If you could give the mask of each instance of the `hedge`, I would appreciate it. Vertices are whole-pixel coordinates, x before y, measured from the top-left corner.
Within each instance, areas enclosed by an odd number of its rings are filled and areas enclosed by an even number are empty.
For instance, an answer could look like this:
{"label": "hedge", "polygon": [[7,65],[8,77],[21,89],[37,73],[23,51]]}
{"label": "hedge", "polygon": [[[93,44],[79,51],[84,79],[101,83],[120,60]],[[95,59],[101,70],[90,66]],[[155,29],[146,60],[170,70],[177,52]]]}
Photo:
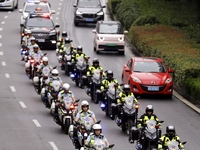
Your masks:
{"label": "hedge", "polygon": [[200,78],[190,78],[186,79],[184,83],[184,87],[188,94],[192,96],[196,99],[200,101],[200,90],[199,92],[200,86]]}

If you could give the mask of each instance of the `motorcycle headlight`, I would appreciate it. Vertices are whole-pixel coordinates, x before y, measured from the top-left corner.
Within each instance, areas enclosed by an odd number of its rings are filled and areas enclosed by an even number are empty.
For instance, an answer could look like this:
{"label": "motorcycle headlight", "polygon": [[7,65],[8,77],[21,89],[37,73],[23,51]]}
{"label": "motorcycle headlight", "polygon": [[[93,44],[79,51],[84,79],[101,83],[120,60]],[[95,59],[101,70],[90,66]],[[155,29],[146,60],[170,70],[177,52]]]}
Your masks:
{"label": "motorcycle headlight", "polygon": [[135,82],[142,83],[140,79],[135,77],[132,77],[133,81]]}
{"label": "motorcycle headlight", "polygon": [[120,42],[124,41],[124,37],[118,37],[118,39]]}
{"label": "motorcycle headlight", "polygon": [[77,10],[76,13],[77,15],[81,15],[83,13]]}
{"label": "motorcycle headlight", "polygon": [[165,83],[169,84],[168,83],[172,82],[172,78],[168,78],[165,82]]}
{"label": "motorcycle headlight", "polygon": [[101,11],[96,14],[98,15],[103,15],[104,14],[103,11]]}
{"label": "motorcycle headlight", "polygon": [[103,37],[98,37],[96,38],[100,41],[104,41],[105,38]]}

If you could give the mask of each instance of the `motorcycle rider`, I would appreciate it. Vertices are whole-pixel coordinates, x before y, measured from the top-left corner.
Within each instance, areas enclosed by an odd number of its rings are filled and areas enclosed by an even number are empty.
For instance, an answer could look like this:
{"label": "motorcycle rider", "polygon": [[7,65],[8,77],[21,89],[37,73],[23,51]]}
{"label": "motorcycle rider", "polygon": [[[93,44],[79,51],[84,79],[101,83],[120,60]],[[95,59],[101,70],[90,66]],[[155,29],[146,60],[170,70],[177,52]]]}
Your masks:
{"label": "motorcycle rider", "polygon": [[181,150],[185,150],[184,145],[181,143],[180,138],[176,133],[175,128],[173,125],[168,125],[166,128],[166,134],[163,135],[160,139],[158,143],[158,150],[160,150],[167,149],[168,147],[168,142],[171,141],[177,141],[179,143],[179,147]]}
{"label": "motorcycle rider", "polygon": [[[102,128],[100,124],[94,124],[93,127],[93,132],[91,133],[90,134],[87,138],[85,142],[85,145],[89,145],[87,146],[92,147],[94,146],[94,143],[96,139],[100,139],[104,141],[106,145],[107,149],[109,147],[109,143],[106,137],[104,137],[106,136],[102,134]],[[86,146],[85,149],[88,149]]]}
{"label": "motorcycle rider", "polygon": [[36,45],[36,39],[33,37],[31,37],[30,40],[30,45],[29,43],[28,48],[29,52],[28,50],[30,56],[33,51],[33,47],[35,46],[38,46],[39,47],[37,43]]}
{"label": "motorcycle rider", "polygon": [[116,122],[119,126],[121,123],[121,107],[123,106],[125,98],[128,97],[132,97],[133,95],[134,99],[134,103],[137,104],[138,104],[138,102],[136,98],[135,98],[133,93],[131,92],[130,87],[128,84],[126,84],[122,86],[124,87],[123,88],[121,92],[119,93],[117,101],[118,107],[118,114],[116,120]]}
{"label": "motorcycle rider", "polygon": [[[145,109],[145,113],[142,115],[141,116],[139,120],[140,120],[140,123],[138,125],[139,132],[139,136],[138,140],[137,145],[138,148],[142,146],[140,146],[141,144],[139,143],[142,143],[143,132],[146,126],[146,122],[150,120],[154,120],[158,123],[157,124],[161,130],[161,123],[160,125],[159,120],[157,116],[153,113],[154,111],[154,109],[152,105],[147,105]],[[130,142],[132,141],[129,142],[131,143],[134,141]]]}
{"label": "motorcycle rider", "polygon": [[63,31],[60,38],[58,39],[57,44],[59,50],[63,44],[64,46],[64,38],[67,37],[67,32],[65,31]]}
{"label": "motorcycle rider", "polygon": [[31,30],[27,30],[26,32],[25,30],[25,34],[22,39],[22,43],[20,43],[24,46],[27,46],[31,44],[31,43],[30,39],[34,36],[31,36],[32,31]]}
{"label": "motorcycle rider", "polygon": [[87,80],[86,83],[87,83],[86,87],[87,85],[86,89],[86,93],[89,94],[91,89],[90,88],[90,81],[89,83],[91,75],[93,75],[94,71],[94,70],[99,69],[103,74],[101,75],[105,76],[104,72],[103,71],[103,67],[99,65],[99,59],[98,58],[94,58],[92,62],[94,64],[88,68],[87,75]]}
{"label": "motorcycle rider", "polygon": [[[41,66],[38,67],[37,73],[41,74],[44,67],[50,68],[49,69],[51,72],[53,69],[48,63],[48,58],[47,57],[43,57],[42,59],[43,63],[39,65]],[[41,88],[39,85],[38,93],[41,89],[39,88]]]}
{"label": "motorcycle rider", "polygon": [[48,107],[47,94],[48,92],[51,93],[52,86],[52,82],[55,80],[59,81],[61,84],[62,87],[63,85],[63,83],[60,77],[58,76],[59,72],[57,69],[53,69],[51,72],[51,76],[46,80],[45,84],[48,86],[45,88],[49,90],[45,90],[45,95],[46,99],[44,99],[44,104],[45,102],[46,107]]}
{"label": "motorcycle rider", "polygon": [[63,103],[65,100],[65,99],[69,97],[69,99],[70,97],[72,101],[74,104],[75,100],[74,95],[72,91],[70,91],[70,85],[68,83],[64,83],[62,89],[63,87],[63,90],[59,92],[58,97],[57,103],[56,103],[55,107],[55,111],[54,118],[57,124],[58,123],[59,125],[60,121],[59,119],[58,115],[59,117],[58,112],[58,105],[59,103]]}
{"label": "motorcycle rider", "polygon": [[31,52],[30,50],[30,55],[33,59],[36,54],[40,56],[40,60],[43,56],[43,54],[41,50],[40,50],[38,45],[36,43],[33,47],[33,51]]}
{"label": "motorcycle rider", "polygon": [[[75,118],[75,123],[79,122],[81,124],[82,122],[81,117],[90,117],[92,118],[94,123],[95,123],[97,122],[94,112],[93,113],[90,109],[89,111],[89,105],[88,101],[84,100],[83,100],[81,104],[81,109],[77,114]],[[76,148],[78,148],[79,144],[77,136],[77,132],[75,130],[74,133],[73,137],[74,136],[73,138],[75,140],[73,141]]]}

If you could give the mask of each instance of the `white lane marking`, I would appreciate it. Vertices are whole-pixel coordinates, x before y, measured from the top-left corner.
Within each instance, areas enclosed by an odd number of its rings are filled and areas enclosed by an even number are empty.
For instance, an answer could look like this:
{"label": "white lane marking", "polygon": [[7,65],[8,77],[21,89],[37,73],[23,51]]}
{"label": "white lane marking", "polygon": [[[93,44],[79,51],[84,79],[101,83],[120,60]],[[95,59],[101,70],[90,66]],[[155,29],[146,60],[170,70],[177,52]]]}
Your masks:
{"label": "white lane marking", "polygon": [[62,1],[64,0],[59,0]]}
{"label": "white lane marking", "polygon": [[3,55],[3,53],[4,52],[0,51],[0,55]]}
{"label": "white lane marking", "polygon": [[173,95],[176,97],[188,106],[194,110],[198,113],[200,114],[200,109],[193,104],[188,101],[180,95],[175,91],[173,91]]}
{"label": "white lane marking", "polygon": [[0,38],[2,38],[2,35],[0,35]]}
{"label": "white lane marking", "polygon": [[6,66],[6,62],[2,62],[2,66]]}
{"label": "white lane marking", "polygon": [[8,11],[8,13],[11,13],[11,11]]}
{"label": "white lane marking", "polygon": [[2,46],[2,43],[0,43],[0,46]]}
{"label": "white lane marking", "polygon": [[5,24],[4,20],[3,22],[2,20],[1,24]]}
{"label": "white lane marking", "polygon": [[54,142],[50,142],[48,143],[52,146],[53,150],[58,150],[58,149]]}
{"label": "white lane marking", "polygon": [[35,119],[31,120],[34,122],[37,127],[41,127],[40,123]]}
{"label": "white lane marking", "polygon": [[58,10],[62,9],[60,8],[59,6]]}
{"label": "white lane marking", "polygon": [[58,15],[61,13],[57,12],[57,16]]}
{"label": "white lane marking", "polygon": [[5,75],[6,78],[10,78],[10,76],[7,72]]}
{"label": "white lane marking", "polygon": [[57,20],[60,18],[56,17],[56,21]]}
{"label": "white lane marking", "polygon": [[16,90],[14,86],[10,86],[10,88],[12,92],[16,92]]}
{"label": "white lane marking", "polygon": [[4,28],[0,28],[0,31],[4,30],[2,29]]}
{"label": "white lane marking", "polygon": [[59,3],[59,5],[62,5],[62,3]]}
{"label": "white lane marking", "polygon": [[7,16],[4,17],[5,19],[9,17]]}
{"label": "white lane marking", "polygon": [[19,104],[20,104],[22,108],[27,108],[25,104],[23,103],[25,102],[20,101]]}

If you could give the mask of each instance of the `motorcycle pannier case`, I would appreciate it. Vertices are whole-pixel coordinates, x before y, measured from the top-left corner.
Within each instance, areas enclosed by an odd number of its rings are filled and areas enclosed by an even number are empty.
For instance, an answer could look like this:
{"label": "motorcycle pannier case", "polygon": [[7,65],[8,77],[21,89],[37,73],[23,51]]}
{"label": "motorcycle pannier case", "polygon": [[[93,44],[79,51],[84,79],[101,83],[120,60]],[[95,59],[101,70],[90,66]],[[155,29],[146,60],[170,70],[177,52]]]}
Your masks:
{"label": "motorcycle pannier case", "polygon": [[139,136],[139,131],[136,127],[132,127],[131,129],[132,133],[132,140],[138,140]]}

